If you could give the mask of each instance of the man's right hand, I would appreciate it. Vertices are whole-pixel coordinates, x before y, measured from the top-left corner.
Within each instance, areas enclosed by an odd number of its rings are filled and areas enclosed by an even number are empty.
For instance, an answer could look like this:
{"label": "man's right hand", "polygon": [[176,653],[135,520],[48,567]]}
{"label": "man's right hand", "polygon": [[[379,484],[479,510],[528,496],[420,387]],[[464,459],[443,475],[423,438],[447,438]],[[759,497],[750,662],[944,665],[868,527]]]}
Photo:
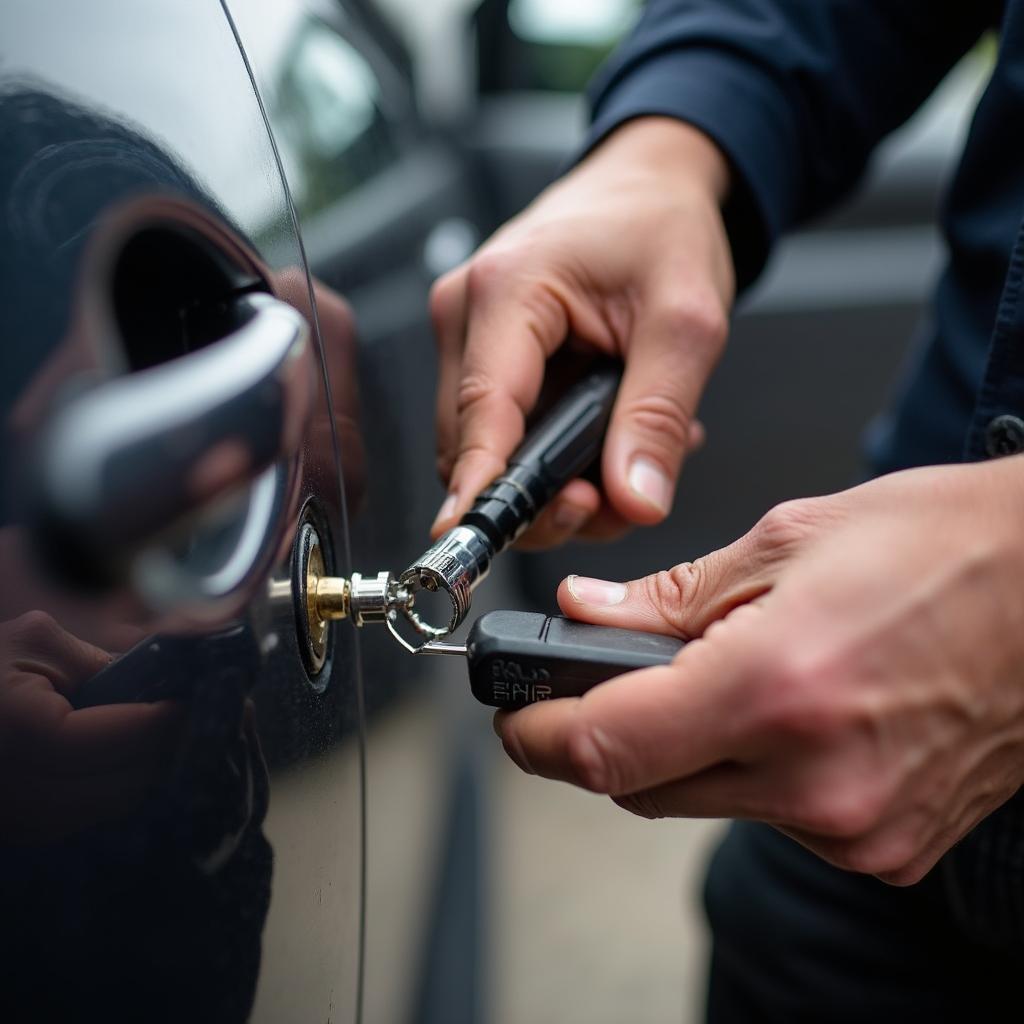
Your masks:
{"label": "man's right hand", "polygon": [[523,539],[534,547],[556,544],[575,534],[610,537],[629,525],[659,523],[670,510],[681,465],[687,451],[699,445],[702,433],[695,417],[701,393],[723,349],[735,287],[731,254],[719,210],[729,187],[728,163],[714,144],[698,130],[668,117],[643,117],[618,128],[573,171],[542,194],[525,212],[502,228],[468,262],[439,280],[432,295],[432,310],[440,351],[438,406],[439,469],[449,492],[432,530],[435,536],[454,525],[480,492],[500,473],[524,434],[525,419],[539,397],[547,359],[570,337],[600,352],[624,359],[625,372],[602,455],[603,495],[585,480],[571,481]]}

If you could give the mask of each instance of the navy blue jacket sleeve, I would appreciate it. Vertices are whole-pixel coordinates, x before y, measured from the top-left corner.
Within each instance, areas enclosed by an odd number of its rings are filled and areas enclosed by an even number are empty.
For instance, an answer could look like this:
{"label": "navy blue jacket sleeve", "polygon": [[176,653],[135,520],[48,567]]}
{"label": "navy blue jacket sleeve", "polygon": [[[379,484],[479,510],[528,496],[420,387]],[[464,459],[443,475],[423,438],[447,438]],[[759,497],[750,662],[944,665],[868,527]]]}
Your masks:
{"label": "navy blue jacket sleeve", "polygon": [[587,145],[588,151],[622,122],[645,114],[663,114],[690,122],[712,137],[733,163],[734,188],[725,212],[740,284],[748,284],[762,268],[772,244],[781,232],[839,199],[857,181],[876,142],[901,123],[921,104],[948,70],[998,18],[999,0],[968,0],[947,3],[934,0],[650,0],[634,33],[604,68],[590,88],[593,122]]}

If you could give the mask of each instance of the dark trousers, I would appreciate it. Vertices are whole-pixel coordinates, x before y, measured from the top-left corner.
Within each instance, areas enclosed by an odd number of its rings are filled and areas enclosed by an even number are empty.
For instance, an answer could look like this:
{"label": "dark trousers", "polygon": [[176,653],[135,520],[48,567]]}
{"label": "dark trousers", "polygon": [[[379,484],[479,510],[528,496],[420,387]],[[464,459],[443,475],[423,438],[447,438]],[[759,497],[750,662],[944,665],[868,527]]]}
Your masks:
{"label": "dark trousers", "polygon": [[707,1002],[708,1024],[742,1024],[815,1022],[863,1024],[1024,1021],[1024,918],[1018,905],[1024,894],[1024,809],[1020,795],[981,825],[918,885],[902,888],[833,868],[770,827],[748,822],[734,823],[713,858],[705,885],[705,907],[714,936]]}

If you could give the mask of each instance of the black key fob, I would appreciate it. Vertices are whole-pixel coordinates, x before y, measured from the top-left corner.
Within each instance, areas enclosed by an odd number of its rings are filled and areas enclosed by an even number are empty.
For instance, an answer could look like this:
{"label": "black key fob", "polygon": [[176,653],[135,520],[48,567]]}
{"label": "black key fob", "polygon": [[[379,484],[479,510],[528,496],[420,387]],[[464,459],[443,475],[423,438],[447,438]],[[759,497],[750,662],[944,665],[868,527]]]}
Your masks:
{"label": "black key fob", "polygon": [[481,703],[498,708],[515,709],[542,700],[581,695],[599,683],[629,671],[669,663],[684,645],[682,640],[662,635],[582,623],[565,618],[519,611],[496,611],[483,615],[470,630],[466,647],[472,693]]}

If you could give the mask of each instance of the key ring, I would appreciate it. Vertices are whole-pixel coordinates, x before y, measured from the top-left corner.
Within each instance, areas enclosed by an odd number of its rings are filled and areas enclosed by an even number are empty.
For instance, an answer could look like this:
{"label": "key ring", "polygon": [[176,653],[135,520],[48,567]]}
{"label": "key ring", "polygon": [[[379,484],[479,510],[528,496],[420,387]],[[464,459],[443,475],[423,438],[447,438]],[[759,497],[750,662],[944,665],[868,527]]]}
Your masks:
{"label": "key ring", "polygon": [[[391,634],[404,649],[413,654],[419,653],[427,644],[444,638],[449,634],[449,630],[431,625],[423,620],[412,608],[412,597],[410,593],[408,603],[393,606],[388,609],[386,620],[387,628]],[[423,641],[417,646],[409,642],[399,630],[400,613],[402,618],[411,624]]]}

